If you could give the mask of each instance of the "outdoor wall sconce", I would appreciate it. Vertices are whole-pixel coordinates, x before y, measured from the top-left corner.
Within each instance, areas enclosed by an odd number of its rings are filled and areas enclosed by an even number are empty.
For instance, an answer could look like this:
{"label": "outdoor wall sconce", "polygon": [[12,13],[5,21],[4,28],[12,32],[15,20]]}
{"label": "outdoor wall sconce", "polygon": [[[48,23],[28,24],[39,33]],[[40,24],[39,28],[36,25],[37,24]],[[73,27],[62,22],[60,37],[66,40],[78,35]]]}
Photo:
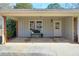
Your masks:
{"label": "outdoor wall sconce", "polygon": [[53,22],[53,19],[51,19],[51,22]]}

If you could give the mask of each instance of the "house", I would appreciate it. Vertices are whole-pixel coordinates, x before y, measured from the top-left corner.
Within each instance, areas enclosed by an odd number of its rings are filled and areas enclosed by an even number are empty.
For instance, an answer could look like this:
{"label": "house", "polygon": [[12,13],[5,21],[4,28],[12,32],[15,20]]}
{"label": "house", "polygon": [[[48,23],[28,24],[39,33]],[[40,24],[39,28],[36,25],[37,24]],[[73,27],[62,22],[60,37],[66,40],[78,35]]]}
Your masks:
{"label": "house", "polygon": [[[6,39],[7,41],[6,36],[6,16],[9,16],[16,21],[17,26],[15,27],[17,28],[16,31],[17,37],[31,37],[32,33],[33,35],[32,30],[38,30],[37,32],[39,31],[43,36],[44,37],[63,37],[69,39],[67,40],[75,41],[75,37],[78,37],[78,43],[79,41],[79,9],[12,9],[10,10],[0,10],[0,24],[1,30],[0,28],[2,35],[2,44],[6,43]],[[33,34],[38,35],[38,34],[41,35],[38,33],[34,34],[36,33]]]}

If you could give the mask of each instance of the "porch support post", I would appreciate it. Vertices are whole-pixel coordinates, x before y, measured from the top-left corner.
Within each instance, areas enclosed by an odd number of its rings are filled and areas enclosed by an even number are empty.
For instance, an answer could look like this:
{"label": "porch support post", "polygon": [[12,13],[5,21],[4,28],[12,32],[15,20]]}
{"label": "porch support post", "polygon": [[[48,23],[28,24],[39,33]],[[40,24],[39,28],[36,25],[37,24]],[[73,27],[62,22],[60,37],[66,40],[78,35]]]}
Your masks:
{"label": "porch support post", "polygon": [[72,17],[72,42],[74,42],[74,17]]}
{"label": "porch support post", "polygon": [[79,44],[79,16],[77,19],[77,30],[78,42]]}
{"label": "porch support post", "polygon": [[18,38],[18,21],[16,21],[16,35]]}
{"label": "porch support post", "polygon": [[6,43],[7,39],[6,32],[6,16],[3,16],[4,22],[4,29],[3,27],[4,31],[4,41],[2,42],[3,44]]}

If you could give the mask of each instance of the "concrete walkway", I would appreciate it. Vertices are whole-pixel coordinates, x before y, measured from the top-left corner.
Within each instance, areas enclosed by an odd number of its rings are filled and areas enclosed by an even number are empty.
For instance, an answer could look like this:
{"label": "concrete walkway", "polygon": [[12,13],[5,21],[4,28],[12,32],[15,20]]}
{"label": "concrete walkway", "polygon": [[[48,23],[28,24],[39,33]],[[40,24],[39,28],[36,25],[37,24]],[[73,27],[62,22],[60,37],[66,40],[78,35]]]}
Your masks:
{"label": "concrete walkway", "polygon": [[0,45],[0,55],[5,56],[3,55],[12,56],[79,56],[79,44],[65,43],[7,43],[4,45]]}

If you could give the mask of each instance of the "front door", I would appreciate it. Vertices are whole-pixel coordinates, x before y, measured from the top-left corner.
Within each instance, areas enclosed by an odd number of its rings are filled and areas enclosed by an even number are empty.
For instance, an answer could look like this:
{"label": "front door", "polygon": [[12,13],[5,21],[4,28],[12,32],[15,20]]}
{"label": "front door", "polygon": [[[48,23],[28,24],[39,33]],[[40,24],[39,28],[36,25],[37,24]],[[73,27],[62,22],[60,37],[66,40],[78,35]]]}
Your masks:
{"label": "front door", "polygon": [[61,29],[61,25],[62,25],[60,20],[54,20],[54,36],[57,37],[62,36]]}

